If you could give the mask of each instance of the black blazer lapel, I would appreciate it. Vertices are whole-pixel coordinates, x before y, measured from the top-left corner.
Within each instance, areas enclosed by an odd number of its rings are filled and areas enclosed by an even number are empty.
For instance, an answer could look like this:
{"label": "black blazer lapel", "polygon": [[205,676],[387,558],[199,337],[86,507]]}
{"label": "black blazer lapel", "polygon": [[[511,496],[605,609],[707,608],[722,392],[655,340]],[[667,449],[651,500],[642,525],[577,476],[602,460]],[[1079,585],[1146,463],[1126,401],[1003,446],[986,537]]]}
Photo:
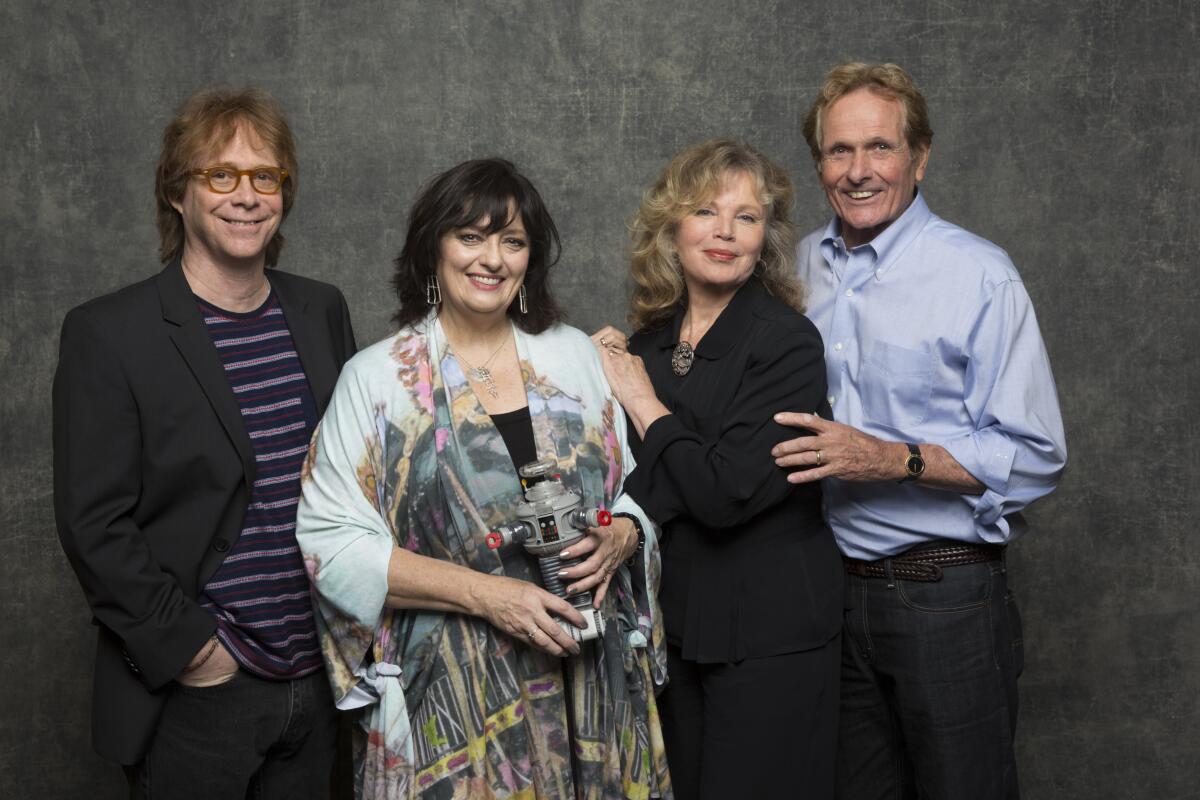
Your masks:
{"label": "black blazer lapel", "polygon": [[177,349],[188,365],[238,453],[242,463],[248,488],[253,486],[255,477],[255,457],[250,440],[245,430],[240,410],[229,384],[221,361],[182,271],[180,260],[176,258],[159,274],[156,281],[162,307],[164,320],[170,328],[169,335]]}
{"label": "black blazer lapel", "polygon": [[340,370],[331,349],[328,321],[313,313],[309,299],[298,288],[294,281],[285,280],[287,276],[268,269],[267,276],[283,310],[291,336],[317,406],[318,415],[323,414],[333,390]]}

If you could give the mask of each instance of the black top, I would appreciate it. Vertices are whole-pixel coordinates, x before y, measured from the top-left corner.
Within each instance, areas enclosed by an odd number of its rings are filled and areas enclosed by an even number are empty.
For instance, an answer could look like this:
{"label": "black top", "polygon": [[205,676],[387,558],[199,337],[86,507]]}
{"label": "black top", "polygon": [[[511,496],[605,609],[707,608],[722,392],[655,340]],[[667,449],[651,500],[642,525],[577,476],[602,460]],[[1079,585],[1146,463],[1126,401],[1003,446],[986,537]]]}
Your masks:
{"label": "black top", "polygon": [[663,580],[660,594],[668,641],[681,648],[684,659],[715,664],[805,650],[827,643],[841,627],[843,567],[832,535],[822,520],[820,485],[795,486],[786,481],[787,470],[775,466],[770,450],[776,444],[804,433],[775,423],[772,416],[779,411],[811,411],[830,419],[822,341],[812,322],[771,295],[756,277],[740,289],[700,342],[689,374],[676,377],[669,361],[681,327],[682,309],[667,324],[631,337],[628,350],[642,357],[659,399],[672,413],[651,424],[642,442],[630,435],[637,467],[626,480],[625,489],[663,528]]}
{"label": "black top", "polygon": [[490,415],[502,438],[513,462],[518,471],[521,467],[538,459],[529,407],[525,406],[513,411]]}

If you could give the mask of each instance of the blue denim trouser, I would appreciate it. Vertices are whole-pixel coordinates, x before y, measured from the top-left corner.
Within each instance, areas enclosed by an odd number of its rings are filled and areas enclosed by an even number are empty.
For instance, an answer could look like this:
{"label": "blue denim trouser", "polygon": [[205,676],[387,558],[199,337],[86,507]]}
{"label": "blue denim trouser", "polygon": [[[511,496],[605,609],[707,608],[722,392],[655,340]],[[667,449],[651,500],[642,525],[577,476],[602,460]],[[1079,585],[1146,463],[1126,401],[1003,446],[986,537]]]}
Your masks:
{"label": "blue denim trouser", "polygon": [[969,800],[1019,798],[1013,745],[1018,707],[1017,680],[1023,667],[1021,622],[1012,594],[1008,590],[1003,561],[944,568],[941,581],[923,582],[847,575],[838,754],[838,797],[847,800]]}
{"label": "blue denim trouser", "polygon": [[337,732],[336,709],[324,670],[299,679],[276,681],[261,679],[242,670],[226,683],[204,688],[172,685],[148,754],[132,773],[131,796],[137,800],[235,800],[329,798]]}

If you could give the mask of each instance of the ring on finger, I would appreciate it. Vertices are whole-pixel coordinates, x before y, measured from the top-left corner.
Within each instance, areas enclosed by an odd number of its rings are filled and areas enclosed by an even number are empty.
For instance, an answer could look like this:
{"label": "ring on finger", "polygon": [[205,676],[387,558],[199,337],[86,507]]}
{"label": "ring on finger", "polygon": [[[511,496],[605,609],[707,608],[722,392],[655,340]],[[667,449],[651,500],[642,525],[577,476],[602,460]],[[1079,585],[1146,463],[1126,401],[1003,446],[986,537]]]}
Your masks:
{"label": "ring on finger", "polygon": [[528,638],[532,641],[535,637],[539,629],[531,629],[528,633]]}
{"label": "ring on finger", "polygon": [[817,449],[816,454],[816,463],[815,461],[816,466],[820,466],[822,462],[822,451]]}
{"label": "ring on finger", "polygon": [[610,343],[609,342],[606,337],[601,337],[600,342],[602,346],[608,347]]}

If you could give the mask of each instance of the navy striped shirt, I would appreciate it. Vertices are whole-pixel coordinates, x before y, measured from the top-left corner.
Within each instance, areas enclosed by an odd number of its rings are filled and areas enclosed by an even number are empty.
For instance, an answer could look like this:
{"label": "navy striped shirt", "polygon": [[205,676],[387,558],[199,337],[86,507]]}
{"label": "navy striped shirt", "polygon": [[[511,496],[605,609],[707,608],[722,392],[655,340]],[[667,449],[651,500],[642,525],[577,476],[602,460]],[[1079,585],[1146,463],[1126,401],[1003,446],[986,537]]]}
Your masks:
{"label": "navy striped shirt", "polygon": [[256,457],[256,476],[240,536],[204,589],[199,601],[217,619],[217,635],[242,667],[265,678],[300,678],[320,668],[322,663],[312,611],[307,574],[295,538],[295,519],[300,490],[300,475],[316,416],[315,403],[279,302],[273,292],[259,309],[246,313],[228,312],[196,298],[236,399]]}

